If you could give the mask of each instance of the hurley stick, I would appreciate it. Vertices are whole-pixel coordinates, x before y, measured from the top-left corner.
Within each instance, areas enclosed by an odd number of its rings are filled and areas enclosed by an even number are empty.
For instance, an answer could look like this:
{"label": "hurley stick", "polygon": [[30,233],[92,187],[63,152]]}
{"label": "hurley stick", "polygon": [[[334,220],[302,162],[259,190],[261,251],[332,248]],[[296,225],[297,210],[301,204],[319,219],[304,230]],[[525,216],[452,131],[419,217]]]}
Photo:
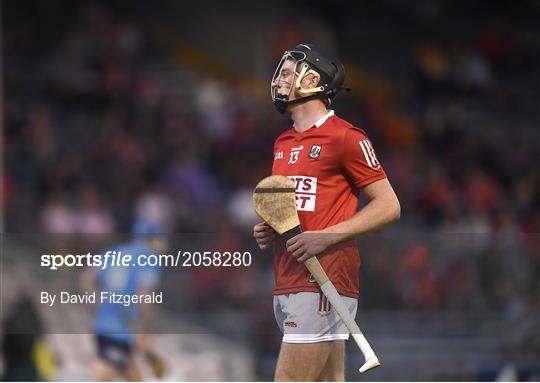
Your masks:
{"label": "hurley stick", "polygon": [[[253,194],[253,203],[256,213],[279,234],[289,239],[302,232],[296,209],[295,196],[295,182],[284,176],[275,175],[265,178],[258,183]],[[365,362],[359,370],[363,373],[380,365],[379,361],[348,309],[316,257],[311,257],[304,263],[319,285],[321,289],[345,324],[365,357]]]}

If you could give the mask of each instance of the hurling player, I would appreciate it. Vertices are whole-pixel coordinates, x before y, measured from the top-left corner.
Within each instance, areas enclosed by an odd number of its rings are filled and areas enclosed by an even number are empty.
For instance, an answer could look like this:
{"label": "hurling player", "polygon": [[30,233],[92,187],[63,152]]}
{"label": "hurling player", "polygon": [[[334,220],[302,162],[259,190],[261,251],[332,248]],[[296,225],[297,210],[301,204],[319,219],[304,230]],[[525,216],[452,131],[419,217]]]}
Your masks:
{"label": "hurling player", "polygon": [[[272,99],[278,111],[290,115],[294,126],[279,136],[275,142],[272,174],[288,176],[295,181],[297,209],[303,232],[287,241],[280,237],[264,222],[254,226],[254,236],[260,248],[265,251],[275,239],[275,271],[274,312],[283,337],[275,373],[275,380],[344,381],[344,342],[349,336],[347,329],[322,293],[302,262],[316,255],[352,314],[356,314],[359,291],[359,277],[360,259],[355,237],[400,218],[400,204],[375,153],[372,143],[364,131],[337,116],[329,107],[336,94],[343,89],[345,74],[343,65],[332,56],[309,44],[301,44],[285,52],[277,67],[271,83]],[[367,198],[368,203],[358,212],[359,193]]]}

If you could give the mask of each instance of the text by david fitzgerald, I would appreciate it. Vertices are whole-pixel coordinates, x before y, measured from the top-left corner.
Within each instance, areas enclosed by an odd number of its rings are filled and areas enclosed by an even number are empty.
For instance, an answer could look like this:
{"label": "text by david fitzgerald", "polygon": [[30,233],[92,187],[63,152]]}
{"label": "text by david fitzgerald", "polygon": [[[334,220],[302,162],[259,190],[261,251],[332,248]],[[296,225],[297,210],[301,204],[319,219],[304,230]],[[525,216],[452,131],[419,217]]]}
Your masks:
{"label": "text by david fitzgerald", "polygon": [[92,292],[86,292],[83,294],[73,294],[66,291],[62,291],[58,294],[52,294],[45,291],[41,291],[41,296],[40,303],[45,304],[51,307],[57,303],[64,304],[94,304],[98,303],[105,304],[118,304],[127,307],[133,304],[161,304],[163,300],[163,292],[157,292],[153,291],[149,294],[120,294],[112,291]]}

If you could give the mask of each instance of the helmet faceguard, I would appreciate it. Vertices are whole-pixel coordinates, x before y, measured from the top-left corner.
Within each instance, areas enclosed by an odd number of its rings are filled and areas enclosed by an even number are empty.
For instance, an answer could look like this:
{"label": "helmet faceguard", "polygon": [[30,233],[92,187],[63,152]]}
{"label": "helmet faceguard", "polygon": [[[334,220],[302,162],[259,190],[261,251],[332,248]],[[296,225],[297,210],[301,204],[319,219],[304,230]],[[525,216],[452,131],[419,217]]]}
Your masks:
{"label": "helmet faceguard", "polygon": [[[322,53],[312,45],[300,44],[293,49],[284,53],[277,67],[271,82],[271,93],[272,99],[276,108],[280,113],[284,113],[288,106],[305,102],[314,99],[321,99],[326,105],[330,105],[332,100],[338,92],[346,88],[343,87],[345,76],[344,68],[342,64],[333,57]],[[307,74],[316,73],[321,78],[317,86],[310,88],[304,88],[301,84],[302,80]],[[278,93],[278,84],[285,83],[289,85],[289,90],[288,94]],[[303,96],[290,101],[294,89]],[[286,64],[290,62],[293,64]]]}

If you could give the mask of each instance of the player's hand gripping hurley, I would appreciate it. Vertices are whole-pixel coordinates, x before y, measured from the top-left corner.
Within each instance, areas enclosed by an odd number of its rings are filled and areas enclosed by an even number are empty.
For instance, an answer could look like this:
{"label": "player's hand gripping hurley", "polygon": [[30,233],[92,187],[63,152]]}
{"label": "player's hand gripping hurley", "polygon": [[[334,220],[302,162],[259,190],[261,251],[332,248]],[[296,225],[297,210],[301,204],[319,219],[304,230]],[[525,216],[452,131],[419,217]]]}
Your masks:
{"label": "player's hand gripping hurley", "polygon": [[[288,238],[301,233],[301,228],[296,209],[295,198],[295,183],[287,177],[276,175],[265,178],[258,183],[253,194],[253,203],[256,213],[278,233]],[[312,257],[304,262],[307,268],[319,285],[322,291],[343,321],[365,357],[365,364],[358,370],[362,373],[374,368],[380,366],[379,360],[370,346],[332,283],[316,257]]]}

